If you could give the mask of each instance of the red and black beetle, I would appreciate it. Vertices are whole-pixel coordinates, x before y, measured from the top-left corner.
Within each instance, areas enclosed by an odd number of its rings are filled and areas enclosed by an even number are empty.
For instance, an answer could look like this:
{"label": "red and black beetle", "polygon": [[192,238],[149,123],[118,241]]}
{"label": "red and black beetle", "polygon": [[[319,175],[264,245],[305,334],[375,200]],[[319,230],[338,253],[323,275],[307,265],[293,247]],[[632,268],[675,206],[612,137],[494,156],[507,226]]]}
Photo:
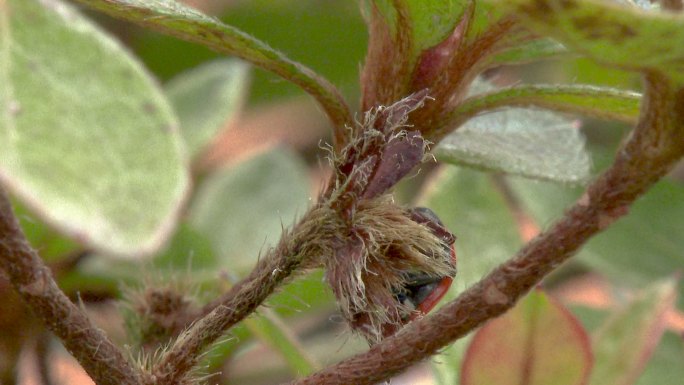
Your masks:
{"label": "red and black beetle", "polygon": [[457,259],[454,246],[455,236],[449,232],[441,221],[433,211],[424,207],[418,207],[411,210],[411,218],[416,222],[426,226],[447,245],[442,254],[435,257],[446,259],[454,268],[451,275],[440,277],[431,276],[423,272],[409,272],[405,273],[406,284],[399,291],[395,292],[395,298],[402,304],[414,309],[411,313],[404,317],[404,321],[411,321],[421,315],[427,314],[441,299],[447,292],[453,281],[456,271],[456,267]]}

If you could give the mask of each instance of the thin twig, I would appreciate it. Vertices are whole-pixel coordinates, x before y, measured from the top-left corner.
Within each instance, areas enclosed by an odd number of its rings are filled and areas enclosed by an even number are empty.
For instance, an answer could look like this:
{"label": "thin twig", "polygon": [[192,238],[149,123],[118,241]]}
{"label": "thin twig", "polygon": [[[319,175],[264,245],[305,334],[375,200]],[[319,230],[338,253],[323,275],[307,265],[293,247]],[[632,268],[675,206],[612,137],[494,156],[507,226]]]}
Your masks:
{"label": "thin twig", "polygon": [[93,325],[84,312],[71,302],[56,284],[49,269],[30,246],[23,233],[14,214],[10,203],[4,190],[0,189],[0,268],[6,272],[10,279],[12,285],[32,311],[45,323],[46,327],[61,339],[64,345],[81,364],[94,381],[101,385],[140,385],[140,375],[123,354],[107,337],[102,331]]}
{"label": "thin twig", "polygon": [[549,273],[569,258],[588,240],[627,212],[629,205],[669,171],[684,154],[684,142],[680,139],[684,125],[684,90],[671,87],[667,80],[655,74],[647,74],[646,79],[647,87],[641,119],[624,148],[619,152],[613,165],[588,188],[584,196],[551,228],[527,244],[514,258],[503,264],[436,313],[412,323],[395,335],[372,347],[369,351],[352,357],[303,379],[292,382],[291,385],[336,384],[370,385],[387,379],[416,363],[435,354],[442,348],[467,334],[488,320],[496,317],[513,307],[516,301],[536,285]]}

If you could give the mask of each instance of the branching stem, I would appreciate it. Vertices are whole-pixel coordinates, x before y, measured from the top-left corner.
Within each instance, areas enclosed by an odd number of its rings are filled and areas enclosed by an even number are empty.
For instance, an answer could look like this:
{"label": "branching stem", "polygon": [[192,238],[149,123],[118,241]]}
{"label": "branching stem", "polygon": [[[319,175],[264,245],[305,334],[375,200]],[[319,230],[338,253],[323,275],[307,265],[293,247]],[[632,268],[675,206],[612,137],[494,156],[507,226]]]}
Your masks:
{"label": "branching stem", "polygon": [[292,382],[291,385],[342,384],[370,385],[388,379],[410,366],[435,354],[442,348],[467,334],[488,320],[497,317],[515,305],[518,300],[552,271],[569,258],[589,239],[626,213],[633,202],[669,171],[674,164],[684,153],[684,144],[681,140],[681,132],[684,127],[684,89],[675,89],[665,78],[655,74],[646,74],[646,92],[640,120],[630,139],[618,154],[613,166],[590,185],[585,194],[557,223],[524,246],[515,257],[498,267],[479,282],[434,314],[412,323],[395,335],[384,340],[366,352],[352,357],[303,379]]}

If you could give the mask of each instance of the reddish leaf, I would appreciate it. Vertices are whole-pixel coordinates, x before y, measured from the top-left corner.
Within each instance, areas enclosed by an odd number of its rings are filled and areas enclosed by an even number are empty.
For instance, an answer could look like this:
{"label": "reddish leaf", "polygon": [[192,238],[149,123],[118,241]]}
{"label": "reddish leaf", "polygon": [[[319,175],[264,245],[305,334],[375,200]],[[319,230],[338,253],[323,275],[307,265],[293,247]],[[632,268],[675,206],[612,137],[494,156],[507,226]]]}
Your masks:
{"label": "reddish leaf", "polygon": [[535,291],[529,295],[507,314],[488,323],[477,332],[467,350],[462,369],[461,385],[583,385],[587,382],[592,364],[592,355],[588,336],[579,323],[566,309],[540,291]]}

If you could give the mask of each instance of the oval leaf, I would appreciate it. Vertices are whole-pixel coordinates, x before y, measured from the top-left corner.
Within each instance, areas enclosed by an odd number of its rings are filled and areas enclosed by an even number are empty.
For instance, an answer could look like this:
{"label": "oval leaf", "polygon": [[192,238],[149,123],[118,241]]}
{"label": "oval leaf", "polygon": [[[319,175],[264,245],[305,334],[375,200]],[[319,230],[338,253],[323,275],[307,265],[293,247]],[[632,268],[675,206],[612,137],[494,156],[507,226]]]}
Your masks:
{"label": "oval leaf", "polygon": [[280,238],[283,227],[293,223],[297,214],[301,214],[305,212],[310,194],[309,190],[310,182],[304,164],[292,153],[278,149],[258,156],[236,167],[220,171],[213,175],[198,189],[195,201],[190,210],[190,222],[209,239],[220,258],[235,272],[243,272],[252,267],[259,255]]}
{"label": "oval leaf", "polygon": [[441,141],[435,150],[437,159],[445,162],[464,165],[480,169],[500,172],[532,178],[559,182],[574,183],[584,182],[589,176],[590,168],[590,159],[584,148],[584,140],[575,122],[546,111],[517,108],[512,108],[499,112],[495,112],[473,118],[460,128]]}
{"label": "oval leaf", "polygon": [[614,385],[629,385],[634,384],[644,369],[654,350],[658,344],[665,328],[665,318],[668,311],[673,309],[676,296],[676,282],[673,278],[652,285],[607,321],[594,335],[593,342],[596,361],[590,384],[595,385],[609,384]]}
{"label": "oval leaf", "polygon": [[114,41],[70,7],[57,0],[7,0],[0,3],[0,83],[2,87],[0,100],[0,179],[39,215],[60,230],[91,248],[126,256],[152,252],[160,246],[172,229],[180,204],[189,186],[188,172],[175,117],[165,98],[143,68]]}
{"label": "oval leaf", "polygon": [[489,322],[476,333],[468,349],[463,363],[461,381],[462,385],[581,385],[586,383],[591,369],[592,357],[588,337],[578,321],[563,307],[539,290],[531,293],[514,308],[503,316]]}
{"label": "oval leaf", "polygon": [[165,90],[175,109],[180,120],[181,130],[191,157],[196,157],[226,125],[234,116],[241,106],[246,94],[248,79],[248,67],[246,63],[236,60],[216,60],[202,65],[179,75],[165,85]]}

